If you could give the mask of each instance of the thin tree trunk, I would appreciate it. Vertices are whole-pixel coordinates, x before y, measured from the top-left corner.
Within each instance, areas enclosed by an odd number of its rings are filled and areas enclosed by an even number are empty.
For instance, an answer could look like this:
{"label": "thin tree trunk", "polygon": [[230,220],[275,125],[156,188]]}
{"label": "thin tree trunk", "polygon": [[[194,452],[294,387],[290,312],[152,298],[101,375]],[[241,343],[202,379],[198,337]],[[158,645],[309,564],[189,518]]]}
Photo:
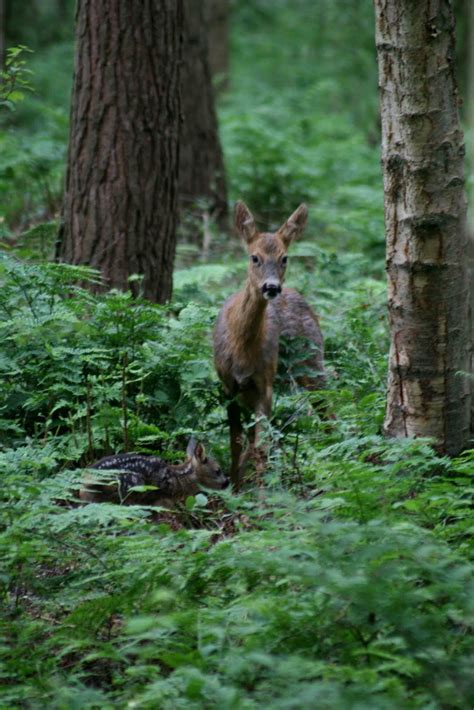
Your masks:
{"label": "thin tree trunk", "polygon": [[469,369],[469,343],[466,208],[463,167],[464,145],[458,112],[458,96],[454,73],[454,21],[451,2],[446,0],[375,0],[382,125],[382,162],[384,178],[389,313],[391,341],[385,432],[391,437],[432,437],[440,451],[455,454],[468,445],[470,425],[470,386],[465,374]]}
{"label": "thin tree trunk", "polygon": [[127,0],[79,0],[77,8],[76,53],[67,177],[63,213],[63,226],[57,254],[61,260],[75,264],[86,264],[100,270],[107,287],[128,288],[127,279],[133,274],[143,274],[142,293],[152,301],[165,302],[171,297],[177,211],[178,141],[180,109],[179,93],[182,25],[182,0],[151,0],[142,4]]}
{"label": "thin tree trunk", "polygon": [[[467,55],[468,63],[467,71],[466,94],[465,99],[467,107],[466,114],[470,140],[468,147],[468,153],[471,157],[471,161],[474,160],[474,3],[471,2],[468,6],[467,16],[465,19],[467,25],[468,51]],[[470,209],[468,213],[469,257],[470,308],[471,365],[471,434],[474,434],[474,186],[471,185],[470,204]]]}
{"label": "thin tree trunk", "polygon": [[206,11],[208,27],[209,47],[209,60],[211,75],[214,81],[214,85],[219,92],[228,89],[229,79],[229,21],[230,5],[229,0],[207,0],[206,5]]}
{"label": "thin tree trunk", "polygon": [[227,227],[227,193],[224,166],[218,131],[208,54],[207,26],[205,21],[204,4],[195,0],[184,0],[184,38],[183,67],[181,85],[183,119],[180,136],[180,156],[179,189],[182,222],[186,222],[192,230],[186,229],[187,236],[192,238],[196,230],[196,219],[193,223],[186,219],[186,212],[197,218],[199,232],[202,228],[202,214],[207,210],[223,230]]}

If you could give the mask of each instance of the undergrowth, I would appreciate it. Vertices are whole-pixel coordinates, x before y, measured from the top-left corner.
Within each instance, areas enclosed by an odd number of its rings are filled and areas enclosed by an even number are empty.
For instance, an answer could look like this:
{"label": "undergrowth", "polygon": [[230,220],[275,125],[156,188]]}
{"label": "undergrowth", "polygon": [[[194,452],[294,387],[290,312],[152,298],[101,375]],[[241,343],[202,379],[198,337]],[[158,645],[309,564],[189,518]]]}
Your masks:
{"label": "undergrowth", "polygon": [[[175,299],[168,309],[119,293],[93,296],[76,282],[97,278],[93,272],[64,265],[23,263],[10,255],[2,263],[0,367],[4,384],[0,425],[2,588],[2,707],[100,708],[125,707],[155,708],[468,707],[474,697],[471,679],[473,606],[472,571],[472,469],[474,455],[469,452],[454,461],[438,456],[425,441],[387,442],[379,434],[383,414],[386,335],[381,303],[383,287],[376,281],[355,276],[335,297],[331,285],[342,267],[351,272],[349,261],[320,253],[316,269],[330,380],[328,391],[317,395],[279,388],[270,429],[271,453],[265,491],[197,496],[170,514],[136,506],[76,505],[81,468],[105,453],[133,449],[179,459],[190,432],[203,438],[225,468],[229,461],[224,408],[211,360],[210,331],[222,294],[221,281],[231,290],[243,278],[240,267],[199,266],[177,274]],[[293,276],[311,301],[316,293],[298,276],[308,267],[308,255],[292,259]],[[182,297],[205,278],[209,287],[200,301]],[[336,418],[320,420],[315,408],[321,396]]]}

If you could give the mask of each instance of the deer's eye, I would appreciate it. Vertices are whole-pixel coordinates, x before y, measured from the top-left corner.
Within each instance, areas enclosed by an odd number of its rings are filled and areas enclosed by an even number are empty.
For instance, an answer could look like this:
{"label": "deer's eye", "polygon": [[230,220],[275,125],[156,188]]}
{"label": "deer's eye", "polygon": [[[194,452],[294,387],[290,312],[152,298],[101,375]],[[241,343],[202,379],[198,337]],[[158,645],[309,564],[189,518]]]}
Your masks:
{"label": "deer's eye", "polygon": [[281,257],[281,264],[284,266],[286,266],[288,261],[288,255],[287,257],[286,255]]}
{"label": "deer's eye", "polygon": [[256,255],[251,255],[251,259],[253,264],[258,265],[260,264],[260,258]]}

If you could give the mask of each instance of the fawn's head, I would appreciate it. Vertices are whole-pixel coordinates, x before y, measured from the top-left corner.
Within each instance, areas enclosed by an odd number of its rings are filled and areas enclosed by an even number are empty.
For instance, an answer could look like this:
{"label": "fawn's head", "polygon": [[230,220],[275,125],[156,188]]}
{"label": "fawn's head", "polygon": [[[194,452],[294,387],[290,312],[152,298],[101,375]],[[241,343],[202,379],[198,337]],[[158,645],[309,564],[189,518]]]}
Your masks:
{"label": "fawn's head", "polygon": [[208,488],[213,489],[225,489],[229,484],[229,480],[222,471],[217,461],[207,456],[204,446],[193,438],[190,438],[187,448],[187,455],[191,462],[194,474],[195,474],[199,483]]}
{"label": "fawn's head", "polygon": [[307,221],[308,211],[305,204],[301,204],[279,229],[274,233],[258,232],[251,212],[243,202],[238,201],[235,210],[235,223],[238,232],[246,244],[249,256],[248,278],[251,284],[261,295],[265,300],[271,300],[281,293],[288,259],[287,254],[289,246],[295,237],[299,236],[303,231]]}

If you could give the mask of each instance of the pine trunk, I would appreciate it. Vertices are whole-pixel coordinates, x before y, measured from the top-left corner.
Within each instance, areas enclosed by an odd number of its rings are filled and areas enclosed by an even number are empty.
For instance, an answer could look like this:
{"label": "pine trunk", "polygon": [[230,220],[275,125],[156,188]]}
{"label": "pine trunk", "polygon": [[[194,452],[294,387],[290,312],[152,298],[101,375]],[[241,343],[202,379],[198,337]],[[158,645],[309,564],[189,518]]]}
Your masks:
{"label": "pine trunk", "polygon": [[100,270],[106,287],[128,288],[128,279],[133,273],[144,276],[140,291],[152,301],[165,302],[171,297],[177,211],[178,141],[180,112],[179,90],[182,24],[182,0],[151,0],[142,4],[127,0],[78,0],[76,20],[76,54],[66,189],[63,210],[63,223],[58,246],[58,255],[61,260],[74,264],[86,264]]}
{"label": "pine trunk", "polygon": [[[207,28],[204,3],[194,0],[184,0],[184,42],[182,79],[181,86],[183,119],[180,136],[180,156],[179,189],[182,220],[187,226],[186,230],[187,236],[191,238],[201,231],[203,217],[208,213],[216,220],[222,229],[227,228],[227,195],[224,166],[218,131],[213,89],[209,64]],[[199,223],[196,229],[195,219]]]}
{"label": "pine trunk", "polygon": [[455,455],[468,444],[470,427],[470,383],[464,373],[469,372],[469,300],[467,270],[466,204],[463,173],[464,145],[458,112],[458,96],[454,73],[454,21],[451,2],[446,0],[375,0],[382,125],[382,161],[384,180],[389,313],[391,342],[385,431],[387,435],[398,437],[432,437],[440,451]]}

